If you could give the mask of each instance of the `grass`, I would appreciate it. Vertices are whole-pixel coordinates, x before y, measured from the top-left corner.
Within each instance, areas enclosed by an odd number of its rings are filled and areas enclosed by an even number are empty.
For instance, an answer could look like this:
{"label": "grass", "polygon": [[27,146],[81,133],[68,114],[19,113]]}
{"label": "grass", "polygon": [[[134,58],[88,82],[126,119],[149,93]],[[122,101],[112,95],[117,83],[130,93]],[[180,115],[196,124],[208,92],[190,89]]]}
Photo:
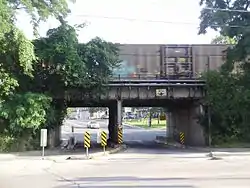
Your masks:
{"label": "grass", "polygon": [[224,143],[217,145],[212,146],[215,148],[250,148],[250,143],[236,142],[229,142],[228,143]]}
{"label": "grass", "polygon": [[166,120],[160,120],[158,125],[158,119],[152,119],[151,123],[151,127],[148,127],[148,119],[146,118],[144,119],[137,119],[125,120],[124,123],[131,125],[132,125],[144,128],[165,128],[166,126]]}

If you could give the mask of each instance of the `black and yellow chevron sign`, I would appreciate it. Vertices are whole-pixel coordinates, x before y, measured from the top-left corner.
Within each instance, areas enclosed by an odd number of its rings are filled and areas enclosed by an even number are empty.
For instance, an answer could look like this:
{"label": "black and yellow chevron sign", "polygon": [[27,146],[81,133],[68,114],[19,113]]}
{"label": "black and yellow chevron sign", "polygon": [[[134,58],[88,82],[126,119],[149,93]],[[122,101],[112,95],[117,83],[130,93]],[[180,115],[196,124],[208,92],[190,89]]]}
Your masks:
{"label": "black and yellow chevron sign", "polygon": [[183,146],[185,142],[184,143],[185,139],[184,134],[183,132],[180,132],[180,142]]}
{"label": "black and yellow chevron sign", "polygon": [[118,128],[118,144],[122,144],[123,142],[123,132],[122,128]]}
{"label": "black and yellow chevron sign", "polygon": [[89,132],[85,132],[84,135],[84,147],[86,148],[90,148],[91,139],[90,134]]}
{"label": "black and yellow chevron sign", "polygon": [[105,147],[107,144],[107,135],[105,131],[102,131],[101,134],[101,146]]}

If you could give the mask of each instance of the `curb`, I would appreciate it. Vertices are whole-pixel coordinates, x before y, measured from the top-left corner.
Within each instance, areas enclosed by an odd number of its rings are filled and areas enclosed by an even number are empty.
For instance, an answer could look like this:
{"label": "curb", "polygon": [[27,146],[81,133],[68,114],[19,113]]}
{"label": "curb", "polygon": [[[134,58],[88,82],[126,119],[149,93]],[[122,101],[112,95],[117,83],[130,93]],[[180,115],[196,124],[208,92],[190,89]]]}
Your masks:
{"label": "curb", "polygon": [[87,158],[87,156],[83,154],[84,155],[71,155],[56,157],[45,157],[44,160],[50,160],[54,162],[59,162],[69,160],[87,160],[96,159],[102,157],[108,156],[110,154],[114,154],[127,149],[127,146],[125,145],[122,145],[118,146],[118,147],[105,152],[105,155],[103,152],[99,152],[91,154],[89,154],[89,158]]}
{"label": "curb", "polygon": [[138,126],[126,124],[122,124],[128,127],[132,128],[145,129],[143,128]]}
{"label": "curb", "polygon": [[203,147],[205,148],[199,147],[197,147],[183,146],[178,143],[168,143],[164,141],[156,140],[154,141],[158,144],[160,144],[164,147],[169,148],[186,149],[186,151],[192,151],[206,153],[208,153],[204,155],[211,158],[211,160],[218,160],[223,159],[220,157],[227,157],[232,156],[230,157],[241,156],[246,156],[250,157],[250,148],[211,148]]}
{"label": "curb", "polygon": [[158,140],[156,140],[154,141],[158,144],[160,144],[164,147],[172,148],[183,149],[189,149],[189,148],[178,143],[171,143]]}
{"label": "curb", "polygon": [[85,160],[95,159],[99,157],[104,157],[109,155],[110,154],[114,154],[127,149],[127,146],[125,145],[119,145],[118,147],[114,148],[111,149],[105,152],[105,156],[103,152],[98,152],[90,154],[89,155],[89,159],[87,159],[86,155],[84,154],[71,154],[73,155],[68,154],[56,155],[41,157],[43,156],[20,156],[16,154],[0,154],[0,162],[8,161],[12,161],[17,159],[28,160],[46,160],[56,162],[60,162],[68,160]]}

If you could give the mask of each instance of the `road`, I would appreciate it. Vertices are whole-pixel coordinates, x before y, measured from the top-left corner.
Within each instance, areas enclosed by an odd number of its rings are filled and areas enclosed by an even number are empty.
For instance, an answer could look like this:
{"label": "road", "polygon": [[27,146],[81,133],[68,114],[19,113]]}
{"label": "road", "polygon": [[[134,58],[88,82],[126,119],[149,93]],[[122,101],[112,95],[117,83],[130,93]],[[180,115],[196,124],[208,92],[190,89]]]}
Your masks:
{"label": "road", "polygon": [[0,161],[0,187],[3,188],[84,188],[113,188],[117,187],[152,188],[212,188],[249,188],[250,182],[250,175],[249,171],[250,161],[250,152],[240,155],[235,155],[231,152],[229,156],[222,156],[222,160],[208,160],[204,153],[197,153],[190,151],[171,150],[156,148],[158,149],[129,149],[122,153],[111,155],[92,160],[69,160],[58,163],[52,161],[42,160],[22,160]]}
{"label": "road", "polygon": [[[83,136],[84,132],[89,131],[91,135],[91,139],[92,143],[96,143],[97,141],[97,132],[101,130],[102,130],[108,133],[108,120],[102,119],[98,120],[94,120],[97,121],[100,125],[100,129],[87,129],[87,124],[89,120],[66,120],[63,126],[62,127],[62,139],[68,139],[70,135],[72,135],[71,131],[71,127],[74,126],[74,135],[78,142],[83,142]],[[130,126],[125,124],[123,130],[123,138],[125,143],[130,144],[148,144],[153,143],[157,135],[158,136],[165,136],[166,134],[166,130],[164,129],[143,129],[138,127]]]}

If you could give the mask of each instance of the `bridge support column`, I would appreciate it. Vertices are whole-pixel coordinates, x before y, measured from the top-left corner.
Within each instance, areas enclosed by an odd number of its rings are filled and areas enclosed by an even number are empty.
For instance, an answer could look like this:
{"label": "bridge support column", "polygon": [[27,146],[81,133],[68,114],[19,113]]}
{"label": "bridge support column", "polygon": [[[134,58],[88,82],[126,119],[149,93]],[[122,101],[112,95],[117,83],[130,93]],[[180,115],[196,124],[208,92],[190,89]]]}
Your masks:
{"label": "bridge support column", "polygon": [[122,101],[121,100],[117,100],[117,126],[122,126]]}
{"label": "bridge support column", "polygon": [[118,126],[121,126],[122,124],[122,102],[119,100],[113,103],[109,106],[109,123],[108,127],[109,133],[109,137],[108,142],[111,147],[113,143],[114,144],[118,144]]}
{"label": "bridge support column", "polygon": [[198,123],[199,107],[192,105],[192,106],[180,109],[175,109],[173,112],[173,113],[176,118],[175,117],[176,124],[176,128],[178,132],[183,132],[185,137],[185,144],[191,146],[204,146],[206,145],[205,138],[202,126]]}
{"label": "bridge support column", "polygon": [[176,115],[172,112],[168,112],[167,115],[167,120],[166,127],[167,125],[166,130],[166,135],[168,140],[173,140],[174,138],[174,129],[176,125],[175,124],[175,116],[173,115]]}

